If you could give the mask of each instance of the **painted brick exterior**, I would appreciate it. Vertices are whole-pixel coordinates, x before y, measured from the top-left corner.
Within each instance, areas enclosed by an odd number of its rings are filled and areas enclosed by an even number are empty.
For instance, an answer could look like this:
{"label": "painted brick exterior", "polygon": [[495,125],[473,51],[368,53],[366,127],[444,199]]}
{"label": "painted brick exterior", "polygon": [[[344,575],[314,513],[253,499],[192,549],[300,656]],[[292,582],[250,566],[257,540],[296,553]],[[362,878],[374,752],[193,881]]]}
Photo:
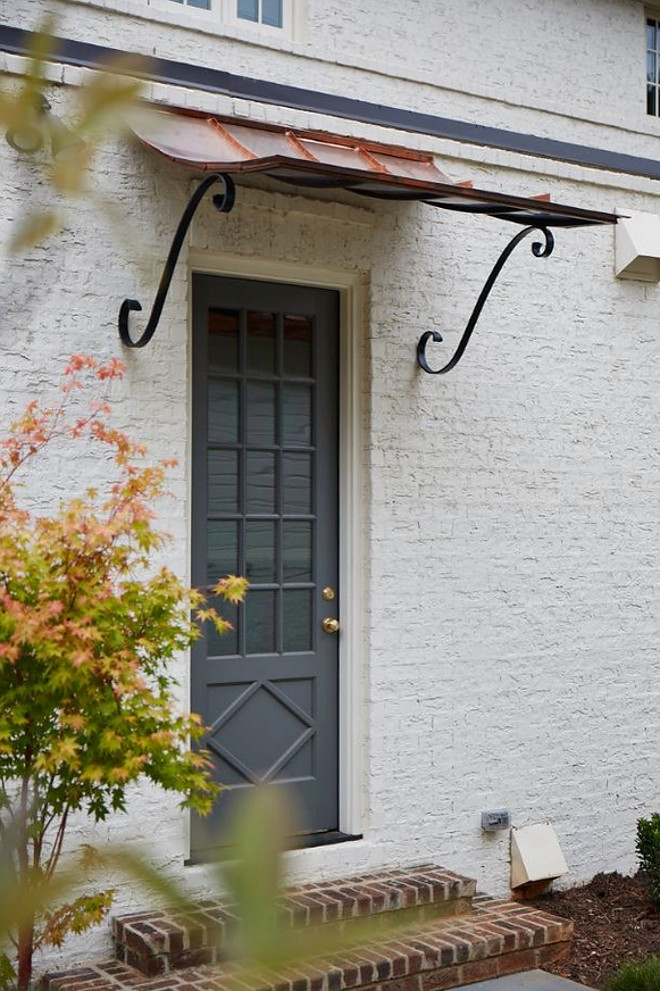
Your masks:
{"label": "painted brick exterior", "polygon": [[[658,568],[660,383],[659,286],[614,279],[612,230],[559,231],[553,257],[538,262],[524,246],[511,258],[460,368],[441,381],[416,370],[416,339],[426,328],[447,331],[447,354],[510,230],[493,219],[445,214],[425,207],[240,186],[235,212],[220,218],[207,203],[200,210],[176,273],[161,326],[148,352],[123,353],[115,332],[118,305],[127,294],[151,303],[169,242],[192,185],[187,173],[121,140],[105,147],[92,180],[99,199],[113,207],[114,224],[91,198],[73,206],[60,239],[0,264],[3,360],[0,369],[0,411],[3,424],[34,395],[54,389],[66,358],[76,350],[123,358],[129,371],[113,397],[122,426],[137,429],[156,457],[178,458],[161,521],[174,538],[165,558],[185,579],[189,570],[189,250],[213,271],[217,254],[357,273],[364,288],[360,326],[361,407],[356,465],[361,484],[363,594],[356,606],[364,644],[353,659],[362,731],[356,761],[363,841],[290,854],[291,877],[306,880],[432,859],[473,876],[497,895],[508,889],[508,837],[480,832],[481,809],[507,807],[516,825],[552,819],[576,883],[601,870],[633,868],[635,818],[656,807],[660,781],[656,731],[660,680]],[[326,90],[652,157],[658,155],[657,121],[645,117],[643,102],[643,5],[635,0],[549,0],[376,4],[374,0],[343,4],[308,0],[307,42],[258,46],[231,32],[223,39],[204,31],[146,18],[138,0],[86,3],[55,1],[59,34]],[[524,196],[549,191],[557,200],[601,210],[660,210],[657,183],[624,176],[153,84],[147,95],[160,102],[370,137],[436,152],[440,166],[456,177]],[[188,852],[186,819],[173,800],[145,785],[134,790],[127,814],[95,829],[79,822],[73,840],[132,842],[201,895],[216,893],[206,869],[182,866]],[[48,198],[35,167],[0,142],[0,243],[27,206]],[[70,491],[71,465],[63,451],[46,479],[32,478],[32,492],[43,504]],[[107,952],[110,937],[105,927],[45,961],[47,965]],[[81,72],[54,66],[53,104],[65,113]],[[108,465],[89,459],[75,464],[80,483],[103,484]],[[40,2],[17,0],[11,17],[23,27],[35,23]],[[118,909],[142,909],[143,898],[118,879]],[[182,657],[176,669],[184,705],[189,691],[189,662]],[[21,59],[0,56],[7,72],[21,72]],[[422,976],[410,988],[440,991]]]}

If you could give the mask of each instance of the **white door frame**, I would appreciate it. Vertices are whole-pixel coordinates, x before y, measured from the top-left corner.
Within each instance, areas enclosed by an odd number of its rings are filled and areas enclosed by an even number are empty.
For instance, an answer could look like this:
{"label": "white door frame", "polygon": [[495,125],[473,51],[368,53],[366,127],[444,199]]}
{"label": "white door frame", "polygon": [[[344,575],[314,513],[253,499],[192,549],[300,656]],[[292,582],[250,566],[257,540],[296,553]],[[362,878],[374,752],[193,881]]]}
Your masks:
{"label": "white door frame", "polygon": [[341,631],[339,647],[339,830],[354,835],[363,833],[363,763],[364,747],[362,707],[366,677],[366,656],[364,630],[364,547],[363,532],[364,481],[361,456],[362,392],[361,332],[365,299],[365,277],[359,273],[267,259],[193,250],[188,256],[189,321],[189,368],[192,319],[192,272],[198,273],[304,285],[337,290],[340,294],[340,414],[339,455],[339,577],[341,593]]}

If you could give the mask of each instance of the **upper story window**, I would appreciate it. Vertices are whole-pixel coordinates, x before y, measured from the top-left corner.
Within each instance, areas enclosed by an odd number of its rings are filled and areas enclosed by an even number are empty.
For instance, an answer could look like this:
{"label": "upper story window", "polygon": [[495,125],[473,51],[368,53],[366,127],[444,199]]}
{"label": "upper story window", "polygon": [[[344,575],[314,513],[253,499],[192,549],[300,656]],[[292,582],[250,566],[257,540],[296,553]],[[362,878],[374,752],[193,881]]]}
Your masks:
{"label": "upper story window", "polygon": [[283,0],[236,0],[237,4],[237,18],[263,24],[280,29],[283,25]]}
{"label": "upper story window", "polygon": [[[209,11],[220,24],[259,28],[261,32],[272,33],[273,37],[280,36],[295,37],[294,27],[295,17],[299,15],[300,0],[295,0],[173,0],[179,4]],[[165,0],[165,6],[169,6],[169,0]],[[161,0],[155,0],[157,6]],[[154,0],[149,0],[153,6]]]}
{"label": "upper story window", "polygon": [[203,9],[211,9],[211,0],[173,0],[176,2],[184,4],[188,6]]}
{"label": "upper story window", "polygon": [[647,16],[646,23],[646,51],[647,73],[647,115],[660,116],[660,15],[658,16]]}

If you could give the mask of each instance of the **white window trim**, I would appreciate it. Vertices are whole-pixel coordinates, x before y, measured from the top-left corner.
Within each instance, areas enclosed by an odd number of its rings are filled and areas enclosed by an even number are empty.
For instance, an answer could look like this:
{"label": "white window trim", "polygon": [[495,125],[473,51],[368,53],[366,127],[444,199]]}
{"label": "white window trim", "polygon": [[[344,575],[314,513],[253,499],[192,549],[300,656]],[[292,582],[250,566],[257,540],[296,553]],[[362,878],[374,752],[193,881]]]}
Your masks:
{"label": "white window trim", "polygon": [[276,37],[293,37],[292,27],[294,15],[293,11],[294,5],[293,0],[282,0],[282,27],[277,27],[238,17],[237,12],[238,5],[237,0],[211,0],[212,4],[216,3],[223,8],[223,22],[234,26],[250,28],[254,30],[259,29],[262,33]]}
{"label": "white window trim", "polygon": [[[644,28],[644,105],[646,109],[645,116],[646,120],[653,120],[658,121],[660,117],[660,86],[655,86],[656,109],[654,113],[649,113],[647,106],[647,93],[648,89],[647,68],[648,46],[646,38],[648,20],[651,19],[656,22],[656,30],[660,31],[660,10],[658,8],[643,6]],[[660,54],[656,57],[660,60]]]}
{"label": "white window trim", "polygon": [[[211,0],[211,5],[209,9],[192,6],[187,3],[179,3],[174,0],[143,0],[143,4],[155,12],[170,15],[165,18],[169,23],[178,23],[182,26],[197,28],[202,27],[213,30],[219,34],[226,34],[228,28],[232,36],[259,43],[260,39],[266,43],[288,41],[300,42],[304,40],[305,16],[305,0],[283,0],[282,25],[281,28],[237,17],[237,0]],[[118,6],[111,0],[110,6]]]}

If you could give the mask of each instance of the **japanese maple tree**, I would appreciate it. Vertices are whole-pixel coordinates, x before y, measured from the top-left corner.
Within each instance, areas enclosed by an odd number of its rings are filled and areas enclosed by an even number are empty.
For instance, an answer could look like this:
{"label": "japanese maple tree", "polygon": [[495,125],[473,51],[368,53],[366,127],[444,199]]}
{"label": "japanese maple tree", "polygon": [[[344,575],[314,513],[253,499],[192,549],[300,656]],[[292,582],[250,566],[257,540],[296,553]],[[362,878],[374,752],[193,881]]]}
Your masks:
{"label": "japanese maple tree", "polygon": [[[188,744],[204,733],[198,716],[180,713],[168,664],[200,634],[195,619],[214,623],[221,632],[230,625],[205,604],[202,592],[187,588],[167,567],[153,568],[152,560],[167,539],[155,526],[154,505],[163,495],[168,462],[146,464],[144,449],[111,425],[111,410],[103,400],[81,407],[80,388],[121,378],[124,368],[115,360],[103,365],[88,357],[75,356],[65,371],[61,397],[54,406],[32,401],[0,447],[0,854],[0,865],[22,892],[41,890],[57,874],[71,817],[80,812],[97,821],[125,808],[129,786],[142,776],[181,796],[181,804],[205,815],[210,809],[218,789],[210,779],[208,757]],[[96,445],[113,456],[114,472],[105,492],[87,489],[39,516],[17,485],[23,471],[63,441],[70,445]],[[80,932],[103,917],[110,906],[112,891],[88,893],[55,908],[25,912],[7,938],[13,945],[0,961],[0,983],[13,973],[20,991],[29,988],[34,950],[49,944],[59,945],[68,931]],[[212,594],[235,604],[247,590],[245,580],[231,576],[221,579]]]}

